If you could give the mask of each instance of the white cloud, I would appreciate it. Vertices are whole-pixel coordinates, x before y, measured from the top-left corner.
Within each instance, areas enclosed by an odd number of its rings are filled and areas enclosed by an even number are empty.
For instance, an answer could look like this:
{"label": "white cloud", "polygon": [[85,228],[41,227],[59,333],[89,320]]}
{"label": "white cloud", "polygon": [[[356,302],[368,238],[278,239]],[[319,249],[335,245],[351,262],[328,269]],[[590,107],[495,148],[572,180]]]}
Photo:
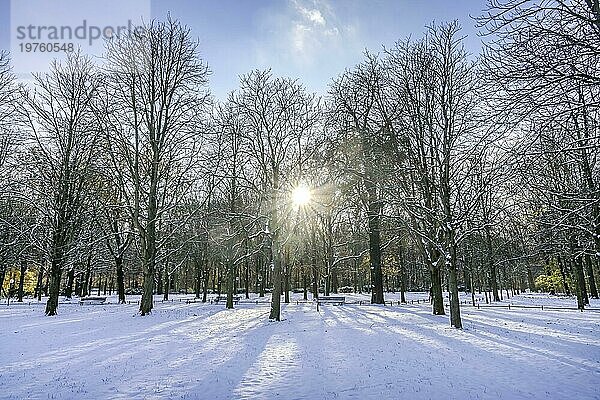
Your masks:
{"label": "white cloud", "polygon": [[342,69],[339,65],[349,59],[351,54],[360,54],[363,47],[363,41],[358,39],[359,35],[357,29],[358,20],[354,18],[345,10],[338,9],[327,0],[288,0],[282,5],[264,10],[260,20],[260,29],[264,35],[256,40],[253,46],[254,50],[254,65],[259,68],[271,67],[280,74],[305,78],[307,82],[314,77],[320,76],[332,65],[336,65],[332,73],[336,74]]}
{"label": "white cloud", "polygon": [[296,9],[304,19],[311,22],[316,25],[324,26],[326,25],[326,21],[321,12],[321,11],[315,8],[314,9],[310,9],[301,5],[297,0],[294,0],[293,3]]}
{"label": "white cloud", "polygon": [[290,0],[290,6],[287,11],[287,15],[281,16],[288,21],[282,26],[287,26],[288,31],[282,36],[289,41],[290,49],[292,50],[291,55],[296,62],[307,63],[311,63],[319,53],[339,46],[342,29],[340,29],[336,16],[332,8],[327,4],[325,0]]}

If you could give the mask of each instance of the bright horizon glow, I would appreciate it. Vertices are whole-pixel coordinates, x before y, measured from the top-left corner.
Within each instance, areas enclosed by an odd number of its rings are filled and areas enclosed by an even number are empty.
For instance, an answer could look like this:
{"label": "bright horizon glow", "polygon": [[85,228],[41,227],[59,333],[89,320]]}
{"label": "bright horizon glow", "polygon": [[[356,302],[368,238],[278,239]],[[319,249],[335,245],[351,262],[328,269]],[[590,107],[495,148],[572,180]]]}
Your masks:
{"label": "bright horizon glow", "polygon": [[300,185],[293,190],[292,195],[292,200],[293,202],[297,207],[305,205],[309,203],[311,196],[310,190],[305,186],[301,185]]}

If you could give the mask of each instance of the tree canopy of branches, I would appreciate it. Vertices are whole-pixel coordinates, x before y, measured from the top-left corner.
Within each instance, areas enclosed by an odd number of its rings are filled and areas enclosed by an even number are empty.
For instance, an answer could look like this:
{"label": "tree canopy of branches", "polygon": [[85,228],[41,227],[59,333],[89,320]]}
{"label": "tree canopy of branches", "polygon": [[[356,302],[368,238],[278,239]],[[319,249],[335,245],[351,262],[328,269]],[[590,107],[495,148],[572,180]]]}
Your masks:
{"label": "tree canopy of branches", "polygon": [[[385,304],[386,292],[416,290],[430,294],[433,315],[449,314],[451,327],[462,328],[459,291],[469,291],[474,306],[477,292],[487,301],[497,301],[525,290],[546,289],[576,294],[579,309],[599,294],[596,286],[600,249],[599,116],[600,6],[596,0],[491,0],[476,21],[486,39],[482,55],[467,54],[458,22],[431,24],[420,37],[401,39],[377,53],[365,51],[362,61],[332,79],[322,99],[294,78],[277,76],[270,70],[253,70],[239,77],[239,86],[220,102],[208,91],[210,72],[188,27],[168,18],[106,41],[104,57],[96,64],[80,53],[72,53],[28,86],[17,84],[6,53],[0,53],[0,286],[8,297],[4,276],[19,277],[18,297],[47,294],[47,315],[56,315],[59,297],[117,291],[119,303],[126,303],[126,295],[141,295],[139,313],[146,316],[153,310],[153,296],[188,292],[201,302],[218,301],[226,294],[225,308],[234,308],[237,295],[264,297],[271,293],[269,319],[281,320],[281,302],[290,302],[292,290],[317,300],[336,292],[369,292],[373,304]],[[35,284],[24,283],[26,276],[34,276]]]}

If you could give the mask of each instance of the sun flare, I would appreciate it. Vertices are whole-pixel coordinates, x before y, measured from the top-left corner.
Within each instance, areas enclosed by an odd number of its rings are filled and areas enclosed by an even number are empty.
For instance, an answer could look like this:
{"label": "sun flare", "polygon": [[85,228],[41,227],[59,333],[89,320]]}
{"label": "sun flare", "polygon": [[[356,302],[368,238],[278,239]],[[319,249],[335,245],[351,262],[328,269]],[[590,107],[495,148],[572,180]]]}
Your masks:
{"label": "sun flare", "polygon": [[293,203],[297,206],[301,206],[305,205],[310,201],[311,195],[310,190],[305,186],[298,186],[293,190],[292,195],[292,199]]}

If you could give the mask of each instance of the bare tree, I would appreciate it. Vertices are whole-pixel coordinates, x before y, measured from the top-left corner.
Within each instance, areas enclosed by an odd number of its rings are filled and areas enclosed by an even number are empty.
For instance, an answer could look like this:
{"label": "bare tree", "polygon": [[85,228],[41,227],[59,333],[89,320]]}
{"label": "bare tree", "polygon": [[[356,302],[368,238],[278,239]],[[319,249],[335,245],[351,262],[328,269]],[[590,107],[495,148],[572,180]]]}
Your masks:
{"label": "bare tree", "polygon": [[360,178],[366,194],[366,212],[368,223],[369,245],[369,259],[371,274],[372,295],[371,302],[375,304],[384,304],[382,268],[381,222],[383,206],[382,189],[383,171],[380,167],[386,158],[383,153],[389,126],[386,122],[381,107],[383,73],[379,58],[367,53],[364,61],[352,70],[347,71],[334,81],[329,91],[329,112],[332,128],[347,138],[346,143],[356,142],[358,149],[358,158],[354,159],[356,167],[349,165],[344,166],[345,172],[354,174]]}
{"label": "bare tree", "polygon": [[18,88],[10,68],[10,60],[7,53],[3,51],[0,54],[0,200],[4,203],[1,209],[0,216],[0,232],[3,244],[0,248],[0,288],[2,288],[6,272],[8,256],[12,246],[13,237],[10,233],[15,226],[11,221],[13,213],[9,211],[13,208],[9,203],[15,192],[14,184],[15,168],[16,170],[14,155],[19,144],[14,126],[15,126],[13,119],[18,107]]}
{"label": "bare tree", "polygon": [[[207,101],[207,95],[203,88],[207,84],[208,72],[207,66],[198,58],[197,43],[192,40],[189,29],[179,23],[169,19],[165,22],[154,21],[144,27],[107,43],[107,71],[112,108],[107,112],[106,126],[114,171],[122,188],[125,201],[139,245],[143,274],[143,294],[139,312],[146,316],[153,308],[154,277],[160,240],[157,236],[159,223],[167,211],[177,206],[191,189],[191,173],[198,160],[202,111]],[[171,225],[172,229],[176,229],[178,225]]]}
{"label": "bare tree", "polygon": [[36,92],[25,95],[27,121],[33,143],[29,155],[30,168],[33,173],[28,177],[29,189],[34,195],[35,206],[49,225],[51,238],[49,248],[50,274],[49,297],[46,308],[46,315],[56,315],[61,277],[69,258],[69,253],[75,240],[84,217],[88,200],[91,168],[97,156],[99,132],[94,122],[94,103],[100,82],[90,59],[78,53],[74,53],[69,55],[64,63],[54,62],[49,73],[45,75],[36,75]]}
{"label": "bare tree", "polygon": [[395,153],[405,157],[397,160],[403,172],[399,184],[403,189],[403,208],[412,222],[412,231],[431,272],[434,314],[444,314],[441,287],[441,276],[442,266],[446,267],[449,277],[451,325],[457,328],[462,328],[458,295],[458,279],[457,252],[460,244],[467,234],[464,226],[466,214],[472,211],[474,197],[465,191],[464,184],[469,172],[465,165],[479,143],[475,139],[473,110],[476,106],[476,82],[474,78],[474,64],[469,62],[459,34],[460,28],[457,22],[432,26],[424,38],[413,43],[409,40],[397,43],[395,47],[387,51],[386,63],[388,76],[389,96],[386,118],[389,123],[394,146],[398,149]]}
{"label": "bare tree", "polygon": [[297,144],[303,142],[314,132],[319,120],[319,104],[314,95],[309,95],[301,85],[290,79],[284,78],[273,78],[270,71],[254,71],[241,77],[240,89],[230,97],[230,103],[235,106],[241,121],[252,165],[256,172],[260,181],[257,185],[266,208],[262,211],[265,215],[272,248],[273,289],[270,319],[280,320],[280,297],[282,293],[282,266],[283,252],[282,211],[289,206],[289,196],[283,192],[296,182],[291,182],[291,173],[303,157]]}
{"label": "bare tree", "polygon": [[[508,126],[516,131],[524,130],[535,134],[522,140],[520,159],[527,165],[528,155],[536,154],[535,166],[562,173],[551,177],[547,186],[542,187],[531,181],[529,188],[535,192],[544,191],[547,202],[543,207],[550,205],[554,212],[546,214],[546,225],[562,230],[564,234],[566,258],[574,265],[578,292],[585,303],[586,286],[580,256],[585,258],[584,253],[597,254],[600,244],[600,195],[596,162],[597,154],[598,76],[596,67],[600,56],[599,13],[598,2],[583,0],[565,2],[557,0],[524,2],[514,1],[490,1],[488,8],[478,20],[481,28],[495,37],[487,45],[484,61],[489,79],[499,88],[494,96],[499,111],[496,117],[500,125]],[[595,286],[593,269],[587,267],[590,289]],[[559,184],[558,193],[551,190],[553,180]]]}

